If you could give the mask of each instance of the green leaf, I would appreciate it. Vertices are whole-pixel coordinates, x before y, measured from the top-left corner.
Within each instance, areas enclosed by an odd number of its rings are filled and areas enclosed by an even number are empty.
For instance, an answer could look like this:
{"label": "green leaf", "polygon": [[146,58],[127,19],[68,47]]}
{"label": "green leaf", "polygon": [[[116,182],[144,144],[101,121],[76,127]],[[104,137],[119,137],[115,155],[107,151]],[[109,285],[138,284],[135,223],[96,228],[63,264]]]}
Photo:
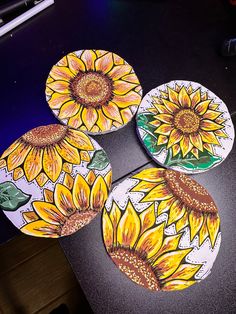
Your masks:
{"label": "green leaf", "polygon": [[108,166],[109,162],[109,160],[106,154],[103,150],[97,150],[94,154],[91,161],[90,162],[87,167],[88,167],[88,169],[102,170],[106,168]]}
{"label": "green leaf", "polygon": [[[137,123],[138,127],[151,133],[153,133],[156,128],[156,127],[150,124],[151,121],[155,120],[154,115],[151,113],[147,113],[143,114],[138,114],[137,117]],[[154,133],[153,136],[155,137]]]}
{"label": "green leaf", "polygon": [[15,211],[20,207],[24,205],[28,202],[31,197],[31,195],[26,194],[22,192],[19,188],[17,188],[15,184],[9,181],[6,181],[8,182],[0,183],[0,208],[5,211]]}
{"label": "green leaf", "polygon": [[204,170],[210,168],[214,165],[220,162],[222,159],[221,157],[212,155],[208,151],[200,152],[198,160],[192,153],[187,154],[184,159],[181,153],[177,154],[174,158],[172,155],[171,150],[168,150],[168,155],[165,161],[165,165],[170,166],[177,166],[182,167],[188,170]]}
{"label": "green leaf", "polygon": [[157,143],[157,139],[152,136],[148,133],[144,136],[143,140],[146,147],[152,155],[153,154],[159,154],[163,149],[165,145],[158,145]]}

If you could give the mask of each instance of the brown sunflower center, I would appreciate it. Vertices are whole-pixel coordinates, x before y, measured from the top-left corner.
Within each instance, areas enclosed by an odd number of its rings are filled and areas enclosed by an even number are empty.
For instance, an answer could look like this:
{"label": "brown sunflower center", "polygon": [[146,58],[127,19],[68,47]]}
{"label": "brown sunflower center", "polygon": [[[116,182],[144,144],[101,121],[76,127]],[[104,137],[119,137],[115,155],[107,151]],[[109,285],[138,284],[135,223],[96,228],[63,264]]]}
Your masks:
{"label": "brown sunflower center", "polygon": [[54,144],[58,142],[64,138],[66,134],[67,130],[67,127],[59,124],[51,124],[53,125],[42,126],[35,128],[28,132],[23,135],[22,138],[24,141],[33,146],[42,147],[48,145]]}
{"label": "brown sunflower center", "polygon": [[205,188],[203,187],[194,180],[187,176],[179,172],[171,170],[165,170],[165,176],[168,186],[174,195],[178,198],[188,207],[199,212],[210,212],[214,213],[218,211],[216,206],[213,200]]}
{"label": "brown sunflower center", "polygon": [[61,229],[60,235],[62,236],[66,236],[71,234],[77,231],[84,226],[90,223],[90,222],[97,214],[97,212],[93,210],[87,210],[83,211],[77,211],[73,214],[67,218]]}
{"label": "brown sunflower center", "polygon": [[189,109],[182,109],[176,114],[174,119],[174,123],[177,129],[181,130],[184,133],[191,133],[195,132],[199,129],[200,121],[199,117],[198,116],[193,110]]}
{"label": "brown sunflower center", "polygon": [[111,79],[106,75],[102,73],[96,72],[89,72],[85,73],[80,73],[71,81],[70,86],[71,93],[74,99],[79,103],[87,107],[94,107],[94,108],[109,104],[107,103],[112,99],[113,93],[112,94],[113,88],[113,84]]}
{"label": "brown sunflower center", "polygon": [[135,251],[133,251],[127,248],[117,247],[109,249],[109,253],[113,261],[119,268],[123,272],[133,281],[138,284],[155,291],[160,290],[160,286],[156,275],[151,266],[147,263],[146,259],[142,255]]}

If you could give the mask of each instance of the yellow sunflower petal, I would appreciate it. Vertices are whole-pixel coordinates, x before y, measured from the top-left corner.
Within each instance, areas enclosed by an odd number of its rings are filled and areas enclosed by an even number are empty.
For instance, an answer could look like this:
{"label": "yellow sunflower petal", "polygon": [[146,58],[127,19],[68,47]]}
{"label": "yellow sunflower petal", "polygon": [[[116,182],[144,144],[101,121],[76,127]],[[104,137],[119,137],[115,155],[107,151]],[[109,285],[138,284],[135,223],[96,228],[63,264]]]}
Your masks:
{"label": "yellow sunflower petal", "polygon": [[96,122],[98,118],[98,116],[95,108],[90,107],[88,108],[84,108],[82,112],[82,120],[88,130],[89,132],[93,126]]}
{"label": "yellow sunflower petal", "polygon": [[175,200],[177,201],[174,201],[170,208],[169,213],[168,222],[168,226],[177,221],[181,218],[182,218],[186,211],[185,208],[179,200]]}
{"label": "yellow sunflower petal", "polygon": [[175,199],[173,196],[172,198],[165,200],[161,201],[158,206],[158,215],[162,215],[161,214],[168,211],[175,200]]}
{"label": "yellow sunflower petal", "polygon": [[199,233],[199,245],[203,245],[202,244],[208,236],[207,221],[207,216],[205,216],[204,219],[202,226]]}
{"label": "yellow sunflower petal", "polygon": [[20,229],[23,233],[33,236],[44,237],[54,238],[58,238],[60,234],[60,231],[59,226],[48,223],[43,220],[36,220],[38,221],[34,221],[24,226]]}
{"label": "yellow sunflower petal", "polygon": [[137,245],[135,249],[141,252],[145,252],[147,255],[148,260],[150,258],[158,252],[161,247],[163,240],[163,236],[165,223],[162,223],[162,224],[150,229],[143,233],[141,237],[139,239]]}
{"label": "yellow sunflower petal", "polygon": [[[161,96],[165,98],[169,97],[168,96],[168,92],[167,94],[165,91],[160,91]],[[162,99],[163,101],[163,98]]]}
{"label": "yellow sunflower petal", "polygon": [[179,94],[179,102],[182,107],[191,107],[191,100],[187,92],[185,87],[183,86],[180,91]]}
{"label": "yellow sunflower petal", "polygon": [[35,221],[39,219],[38,215],[33,211],[27,211],[29,212],[24,212],[23,211],[22,216],[27,223],[29,223]]}
{"label": "yellow sunflower petal", "polygon": [[106,183],[108,187],[108,189],[110,189],[112,182],[112,171],[111,170],[106,174],[105,178],[104,178]]}
{"label": "yellow sunflower petal", "polygon": [[123,77],[124,76],[125,76],[131,72],[132,68],[130,65],[124,64],[126,65],[120,65],[114,66],[112,70],[108,73],[108,76],[112,78],[113,80],[114,81],[115,81]]}
{"label": "yellow sunflower petal", "polygon": [[84,133],[80,131],[70,129],[67,134],[66,139],[71,145],[76,147],[82,150],[94,150],[93,144],[92,143],[89,137]]}
{"label": "yellow sunflower petal", "polygon": [[146,181],[158,183],[163,181],[165,180],[164,177],[165,169],[163,168],[148,168],[143,170],[137,174],[133,175],[132,178],[141,180],[145,180]]}
{"label": "yellow sunflower petal", "polygon": [[161,122],[159,120],[155,120],[148,123],[150,124],[157,127],[161,125]]}
{"label": "yellow sunflower petal", "polygon": [[161,125],[153,132],[156,133],[163,135],[169,135],[173,129],[173,126],[172,126],[168,124],[163,124]]}
{"label": "yellow sunflower petal", "polygon": [[59,209],[54,205],[53,204],[41,201],[36,201],[32,202],[33,207],[37,214],[45,221],[49,223],[54,225],[58,225],[62,224],[65,220],[65,216],[63,216]]}
{"label": "yellow sunflower petal", "polygon": [[180,151],[180,146],[178,144],[174,144],[172,147],[172,149],[173,157],[177,155]]}
{"label": "yellow sunflower petal", "polygon": [[219,124],[223,124],[226,120],[226,119],[219,117],[215,119],[215,122]]}
{"label": "yellow sunflower petal", "polygon": [[65,160],[70,163],[75,164],[80,164],[80,155],[77,148],[76,148],[71,145],[65,140],[64,140],[57,144],[55,146],[60,156]]}
{"label": "yellow sunflower petal", "polygon": [[100,57],[95,61],[95,67],[97,71],[101,71],[101,72],[105,73],[109,72],[112,68],[114,64],[113,62],[113,58],[112,53],[109,52]]}
{"label": "yellow sunflower petal", "polygon": [[97,133],[100,132],[100,128],[96,125],[95,124],[91,130],[91,132]]}
{"label": "yellow sunflower petal", "polygon": [[193,88],[190,84],[189,87],[187,89],[187,93],[190,94],[193,92]]}
{"label": "yellow sunflower petal", "polygon": [[160,134],[158,137],[157,144],[159,145],[166,144],[168,141],[168,137],[164,135]]}
{"label": "yellow sunflower petal", "polygon": [[171,113],[174,113],[180,109],[180,107],[174,103],[173,103],[168,100],[163,98],[164,99],[162,99],[165,106],[169,112],[169,113],[173,114]]}
{"label": "yellow sunflower petal", "polygon": [[160,200],[165,200],[171,198],[173,196],[172,194],[167,187],[165,183],[161,183],[151,190],[141,201],[142,202],[146,202]]}
{"label": "yellow sunflower petal", "polygon": [[69,83],[65,81],[61,80],[58,80],[48,84],[48,87],[52,89],[54,91],[58,93],[65,94],[69,94]]}
{"label": "yellow sunflower petal", "polygon": [[174,119],[173,115],[169,114],[166,114],[162,113],[164,114],[159,114],[155,116],[155,118],[163,122],[168,124],[172,124]]}
{"label": "yellow sunflower petal", "polygon": [[67,66],[68,65],[67,60],[67,56],[64,56],[63,58],[59,60],[58,65],[61,66]]}
{"label": "yellow sunflower petal", "polygon": [[141,230],[140,234],[141,234],[152,226],[153,226],[156,220],[155,209],[155,205],[153,204],[150,206],[142,212],[139,216],[141,223]]}
{"label": "yellow sunflower petal", "polygon": [[53,203],[54,198],[53,196],[53,192],[50,190],[45,188],[43,191],[44,199],[47,203]]}
{"label": "yellow sunflower petal", "polygon": [[71,100],[71,98],[69,94],[63,94],[57,93],[55,92],[48,101],[49,105],[51,109],[60,109],[63,104],[66,103]]}
{"label": "yellow sunflower petal", "polygon": [[117,66],[118,65],[124,64],[124,59],[117,55],[118,54],[113,53],[113,56],[114,62]]}
{"label": "yellow sunflower petal", "polygon": [[207,110],[205,114],[203,115],[203,119],[215,120],[217,118],[223,113],[221,112],[211,110]]}
{"label": "yellow sunflower petal", "polygon": [[133,192],[148,192],[156,186],[157,184],[153,182],[147,181],[140,181],[140,182],[130,190]]}
{"label": "yellow sunflower petal", "polygon": [[171,251],[175,251],[177,248],[179,244],[180,239],[182,235],[180,234],[176,234],[178,235],[174,235],[165,237],[162,245],[160,249],[157,253],[153,258],[153,260],[155,260],[164,253],[170,252]]}
{"label": "yellow sunflower petal", "polygon": [[44,186],[49,179],[47,175],[43,172],[41,172],[36,178],[36,180],[38,184],[40,187]]}
{"label": "yellow sunflower petal", "polygon": [[132,91],[125,95],[114,95],[113,99],[112,100],[117,106],[121,108],[125,108],[129,106],[136,106],[140,104],[141,100],[141,96],[137,93],[133,91]]}
{"label": "yellow sunflower petal", "polygon": [[68,172],[66,173],[71,173],[72,171],[72,167],[73,169],[72,164],[66,162],[64,163],[63,164],[63,168],[62,166],[63,171]]}
{"label": "yellow sunflower petal", "polygon": [[79,174],[78,173],[75,179],[72,193],[73,199],[73,201],[77,209],[81,210],[85,210],[89,208],[90,192],[90,188],[88,184],[84,178]]}
{"label": "yellow sunflower petal", "polygon": [[169,291],[182,290],[196,283],[196,281],[192,280],[193,281],[187,280],[172,280],[165,283],[162,288],[163,291]]}
{"label": "yellow sunflower petal", "polygon": [[212,155],[213,153],[213,149],[211,145],[212,144],[204,143],[203,146],[203,148],[210,152]]}
{"label": "yellow sunflower petal", "polygon": [[191,93],[190,97],[191,101],[191,108],[193,109],[201,100],[201,92],[199,87],[197,90],[192,93]]}
{"label": "yellow sunflower petal", "polygon": [[128,74],[122,77],[122,80],[137,84],[141,84],[140,83],[137,77],[134,73],[130,73],[132,74]]}
{"label": "yellow sunflower petal", "polygon": [[183,249],[185,250],[180,250],[167,253],[163,254],[162,256],[157,259],[153,265],[155,268],[155,265],[157,269],[160,274],[159,278],[162,279],[164,279],[168,277],[174,273],[179,266],[181,262],[185,257],[192,249]]}
{"label": "yellow sunflower petal", "polygon": [[220,137],[227,138],[228,138],[228,135],[222,130],[218,130],[214,132],[214,134]]}
{"label": "yellow sunflower petal", "polygon": [[178,99],[178,93],[176,91],[169,87],[167,87],[169,98],[171,102],[177,104],[177,105],[179,104]]}
{"label": "yellow sunflower petal", "polygon": [[189,215],[190,233],[190,241],[192,241],[201,228],[203,223],[204,218],[202,214],[194,211],[195,210],[192,210]]}
{"label": "yellow sunflower petal", "polygon": [[96,179],[92,187],[90,197],[90,208],[96,210],[96,211],[100,211],[103,207],[106,200],[107,200],[108,194],[107,186],[102,176],[99,175]]}
{"label": "yellow sunflower petal", "polygon": [[182,153],[183,157],[184,157],[190,152],[193,147],[192,143],[190,141],[189,135],[185,135],[184,133],[182,140],[180,142],[180,146]]}
{"label": "yellow sunflower petal", "polygon": [[[112,207],[112,209],[110,213],[110,219],[112,223],[114,231],[115,232],[117,227],[120,220],[121,214],[121,212],[118,206],[115,202],[113,202]],[[115,238],[115,235],[114,236]]]}
{"label": "yellow sunflower petal", "polygon": [[199,159],[198,149],[194,147],[191,151],[192,154],[198,159]]}
{"label": "yellow sunflower petal", "polygon": [[75,115],[79,111],[80,107],[80,105],[76,103],[76,102],[72,100],[65,103],[61,106],[60,111],[58,116],[60,119],[64,119],[69,118]]}
{"label": "yellow sunflower petal", "polygon": [[102,220],[103,228],[103,236],[104,242],[107,248],[111,247],[113,243],[113,227],[110,219],[106,210],[107,209],[104,209],[103,214]]}
{"label": "yellow sunflower petal", "polygon": [[116,104],[115,104],[111,102],[109,102],[109,104],[105,106],[102,106],[103,113],[109,118],[118,122],[122,124],[123,124],[122,118],[120,114],[120,112]]}
{"label": "yellow sunflower petal", "polygon": [[220,144],[217,138],[214,133],[214,132],[205,131],[201,130],[199,133],[202,139],[202,141],[210,144],[220,145]]}
{"label": "yellow sunflower petal", "polygon": [[43,149],[33,147],[26,157],[24,164],[24,170],[26,177],[28,181],[31,181],[35,179],[42,169],[42,163],[43,153]]}
{"label": "yellow sunflower petal", "polygon": [[201,120],[200,127],[202,130],[207,131],[213,131],[218,130],[222,128],[224,128],[224,126],[216,123],[217,122],[214,122],[210,120],[204,119],[205,120]]}
{"label": "yellow sunflower petal", "polygon": [[218,109],[219,105],[220,104],[210,103],[209,105],[209,109],[215,110]]}
{"label": "yellow sunflower petal", "polygon": [[65,186],[57,182],[54,193],[54,198],[55,204],[60,212],[64,215],[67,216],[69,216],[76,210],[75,205],[72,198],[72,195],[69,189]]}
{"label": "yellow sunflower petal", "polygon": [[194,133],[189,135],[190,139],[190,140],[193,145],[194,146],[201,151],[203,151],[202,139],[199,133]]}
{"label": "yellow sunflower petal", "polygon": [[82,161],[86,161],[89,162],[90,160],[90,156],[88,152],[86,151],[80,151],[80,156]]}
{"label": "yellow sunflower petal", "polygon": [[19,179],[24,176],[24,172],[22,168],[21,167],[17,167],[19,168],[14,169],[13,174],[13,180],[17,181]]}
{"label": "yellow sunflower petal", "polygon": [[183,137],[183,136],[182,132],[177,129],[173,129],[170,134],[169,137],[167,148],[168,149],[174,145],[175,144],[179,142],[180,142]]}
{"label": "yellow sunflower petal", "polygon": [[189,216],[187,211],[186,211],[183,217],[179,220],[178,221],[176,224],[176,232],[178,232],[185,228],[188,224],[189,224],[188,219]]}
{"label": "yellow sunflower petal", "polygon": [[22,144],[20,140],[15,140],[17,141],[13,142],[13,144],[12,144],[5,150],[1,156],[1,158],[5,158],[6,157],[12,152],[21,144]]}
{"label": "yellow sunflower petal", "polygon": [[74,77],[73,73],[66,67],[62,66],[60,66],[54,65],[50,72],[50,76],[55,80],[61,80],[70,81],[70,79]]}
{"label": "yellow sunflower petal", "polygon": [[54,147],[52,147],[48,146],[50,147],[45,147],[43,157],[43,168],[46,174],[49,178],[51,180],[54,182],[57,180],[61,172],[62,168],[62,159]]}
{"label": "yellow sunflower petal", "polygon": [[103,50],[97,50],[95,51],[98,57],[100,57],[107,53],[107,51]]}
{"label": "yellow sunflower petal", "polygon": [[159,113],[168,114],[170,114],[170,112],[166,107],[166,106],[159,104],[155,105],[157,104],[154,104],[155,108],[157,109]]}
{"label": "yellow sunflower petal", "polygon": [[131,112],[130,108],[125,108],[120,111],[124,124],[128,123],[132,118],[133,116],[132,110]]}
{"label": "yellow sunflower petal", "polygon": [[84,50],[84,51],[81,55],[80,59],[84,62],[85,65],[87,70],[95,70],[95,64],[94,66],[95,61],[97,58],[97,57],[94,51],[90,50]]}
{"label": "yellow sunflower petal", "polygon": [[72,189],[74,182],[74,180],[70,174],[66,173],[63,180],[63,185],[65,186],[70,190]]}
{"label": "yellow sunflower petal", "polygon": [[181,280],[188,280],[190,279],[198,272],[202,265],[186,264],[181,264],[178,269],[168,278],[168,282],[170,280],[176,279]]}
{"label": "yellow sunflower petal", "polygon": [[126,82],[122,80],[116,80],[115,82],[114,80],[113,86],[114,88],[113,93],[117,95],[123,95],[135,88],[137,85],[135,84]]}
{"label": "yellow sunflower petal", "polygon": [[31,146],[23,143],[20,143],[10,154],[8,157],[7,161],[7,165],[8,171],[10,171],[16,168],[21,165],[24,161],[27,155],[31,149]]}
{"label": "yellow sunflower petal", "polygon": [[123,246],[132,248],[134,245],[139,235],[140,231],[140,222],[139,218],[132,205],[130,201],[126,208],[125,212],[119,222],[117,229],[117,240],[118,244]]}
{"label": "yellow sunflower petal", "polygon": [[67,55],[68,63],[70,69],[73,74],[75,75],[82,71],[83,73],[86,70],[84,62],[74,54],[72,53]]}
{"label": "yellow sunflower petal", "polygon": [[220,227],[220,219],[218,215],[219,214],[209,214],[207,218],[207,226],[211,242],[212,246],[213,248],[215,244],[215,243]]}
{"label": "yellow sunflower petal", "polygon": [[98,112],[98,117],[97,124],[102,131],[104,132],[110,130],[112,126],[112,120],[108,119],[103,113],[101,109],[100,109],[96,112]]}
{"label": "yellow sunflower petal", "polygon": [[203,101],[197,104],[195,108],[194,108],[196,112],[200,115],[204,115],[204,114],[207,110],[211,101],[212,100],[207,100]]}

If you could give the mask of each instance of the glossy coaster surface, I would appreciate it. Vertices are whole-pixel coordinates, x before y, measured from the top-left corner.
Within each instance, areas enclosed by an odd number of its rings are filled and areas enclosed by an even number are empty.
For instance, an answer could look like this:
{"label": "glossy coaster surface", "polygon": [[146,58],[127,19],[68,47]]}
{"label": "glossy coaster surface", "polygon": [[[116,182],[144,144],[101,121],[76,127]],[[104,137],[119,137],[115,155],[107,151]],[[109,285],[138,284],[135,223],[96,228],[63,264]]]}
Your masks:
{"label": "glossy coaster surface", "polygon": [[55,116],[64,124],[76,129],[79,129],[92,134],[99,134],[106,133],[117,130],[127,124],[132,118],[136,112],[142,96],[142,89],[138,79],[132,67],[123,59],[114,53],[109,52],[102,50],[80,50],[68,54],[60,60],[57,64],[53,66],[49,74],[46,84],[46,99]]}
{"label": "glossy coaster surface", "polygon": [[235,134],[233,124],[227,108],[223,101],[213,93],[198,83],[186,81],[171,81],[152,90],[144,97],[139,108],[137,116],[137,131],[140,139],[150,156],[158,163],[166,167],[187,173],[196,173],[208,170],[220,164],[227,156],[232,148]]}
{"label": "glossy coaster surface", "polygon": [[146,288],[156,291],[162,290],[167,291],[184,289],[202,280],[209,274],[220,247],[221,238],[220,225],[220,220],[215,203],[204,187],[183,173],[159,168],[151,168],[142,171],[126,179],[112,190],[103,210],[103,237],[107,252],[120,270],[134,282]]}
{"label": "glossy coaster surface", "polygon": [[31,130],[15,141],[2,155],[0,161],[0,208],[16,227],[26,234],[42,237],[51,237],[55,238],[71,234],[90,222],[102,209],[107,198],[111,185],[112,175],[111,166],[104,150],[91,138],[81,131],[70,129],[68,127],[57,124],[41,126]]}

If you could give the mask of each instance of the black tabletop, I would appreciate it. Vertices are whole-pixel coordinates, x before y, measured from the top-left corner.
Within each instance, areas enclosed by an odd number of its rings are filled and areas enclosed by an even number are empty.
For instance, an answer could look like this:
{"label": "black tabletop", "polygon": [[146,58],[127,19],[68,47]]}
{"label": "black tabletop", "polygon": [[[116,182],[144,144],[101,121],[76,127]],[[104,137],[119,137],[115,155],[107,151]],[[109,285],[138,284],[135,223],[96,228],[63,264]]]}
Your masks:
{"label": "black tabletop", "polygon": [[[222,58],[219,52],[221,43],[226,37],[236,36],[234,9],[229,7],[219,0],[192,1],[186,0],[145,1],[139,0],[57,0],[54,5],[0,39],[1,80],[1,123],[0,127],[1,135],[0,147],[2,152],[18,137],[33,127],[57,122],[46,102],[44,94],[45,81],[52,65],[68,52],[81,49],[102,49],[115,52],[121,56],[134,67],[145,93],[163,83],[176,79],[192,80],[202,84],[214,92],[226,102],[236,124],[234,115],[236,98],[236,58]],[[220,251],[210,276],[199,284],[180,292],[158,293],[149,292],[133,283],[117,269],[107,254],[103,244],[101,230],[101,214],[92,223],[73,235],[59,241],[94,312],[99,313],[229,313],[236,311],[235,293],[236,289],[235,261],[236,219],[235,210],[236,166],[235,162],[236,152],[235,147],[224,163],[208,172],[194,177],[209,190],[220,210],[222,233],[223,237]],[[155,166],[140,145],[135,132],[135,120],[119,131],[101,136],[95,138],[108,154],[113,168],[113,185],[142,167]],[[19,232],[0,212],[0,242],[6,241]]]}

